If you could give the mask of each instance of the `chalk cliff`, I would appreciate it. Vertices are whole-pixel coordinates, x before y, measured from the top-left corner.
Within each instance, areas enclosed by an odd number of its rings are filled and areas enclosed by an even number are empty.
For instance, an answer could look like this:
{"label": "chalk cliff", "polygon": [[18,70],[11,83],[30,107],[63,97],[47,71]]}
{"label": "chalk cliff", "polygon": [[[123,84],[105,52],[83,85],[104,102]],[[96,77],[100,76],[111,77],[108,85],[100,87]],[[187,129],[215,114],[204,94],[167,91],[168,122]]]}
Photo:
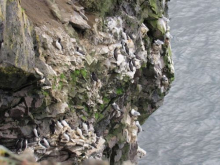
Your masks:
{"label": "chalk cliff", "polygon": [[174,78],[174,71],[170,41],[171,36],[167,11],[168,7],[167,0],[53,0],[0,0],[0,139],[0,144],[6,147],[14,153],[22,154],[27,149],[33,152],[37,161],[50,160],[72,164],[78,164],[89,159],[101,159],[106,160],[112,165],[119,165],[127,162],[136,163],[139,157],[144,156],[144,151],[137,144],[138,133],[142,130],[138,123],[143,124],[147,117],[155,111],[162,103],[164,97],[167,93]]}

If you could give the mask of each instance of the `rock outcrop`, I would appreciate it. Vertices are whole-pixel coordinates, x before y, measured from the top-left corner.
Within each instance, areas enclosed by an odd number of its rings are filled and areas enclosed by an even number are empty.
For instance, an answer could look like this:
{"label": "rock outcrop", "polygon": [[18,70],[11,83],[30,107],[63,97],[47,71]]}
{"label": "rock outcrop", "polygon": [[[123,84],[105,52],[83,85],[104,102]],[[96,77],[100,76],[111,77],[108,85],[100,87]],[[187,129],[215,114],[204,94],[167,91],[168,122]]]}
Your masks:
{"label": "rock outcrop", "polygon": [[162,104],[164,97],[167,93],[174,78],[174,71],[170,41],[171,36],[167,11],[167,0],[82,0],[78,1],[66,0],[0,0],[0,86],[0,144],[5,146],[13,152],[20,154],[27,149],[32,150],[37,161],[50,160],[78,164],[89,159],[103,159],[112,164],[119,165],[128,162],[135,164],[139,157],[145,156],[146,152],[137,145],[138,132],[142,131],[141,126],[147,118],[151,114]]}

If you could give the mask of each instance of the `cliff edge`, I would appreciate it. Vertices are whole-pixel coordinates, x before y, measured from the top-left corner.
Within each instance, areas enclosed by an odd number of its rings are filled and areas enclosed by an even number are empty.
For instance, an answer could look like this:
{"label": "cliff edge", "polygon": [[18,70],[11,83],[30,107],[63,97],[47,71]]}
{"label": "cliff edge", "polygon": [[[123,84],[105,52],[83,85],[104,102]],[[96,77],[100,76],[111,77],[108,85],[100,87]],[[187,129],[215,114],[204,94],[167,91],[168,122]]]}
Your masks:
{"label": "cliff edge", "polygon": [[106,160],[109,164],[119,165],[128,162],[135,164],[139,158],[145,155],[145,151],[138,146],[137,141],[138,133],[142,130],[141,126],[147,118],[151,114],[162,104],[164,97],[167,93],[174,78],[174,70],[171,51],[167,0],[49,0],[0,0],[0,109],[0,144],[6,147],[14,153],[21,154],[27,150],[34,153],[36,161],[51,160],[68,164],[80,164],[86,160],[97,159]]}

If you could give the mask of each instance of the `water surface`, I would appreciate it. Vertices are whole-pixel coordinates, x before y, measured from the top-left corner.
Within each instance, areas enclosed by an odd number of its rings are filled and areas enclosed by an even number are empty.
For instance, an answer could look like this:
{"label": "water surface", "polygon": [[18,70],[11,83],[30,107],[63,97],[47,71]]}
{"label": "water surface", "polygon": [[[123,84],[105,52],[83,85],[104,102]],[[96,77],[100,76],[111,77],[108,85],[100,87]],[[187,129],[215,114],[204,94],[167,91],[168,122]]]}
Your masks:
{"label": "water surface", "polygon": [[172,41],[173,57],[175,65],[176,78],[169,93],[165,99],[164,105],[153,114],[149,118],[143,126],[145,131],[139,135],[139,145],[147,151],[147,156],[139,162],[140,165],[220,165],[220,0],[172,0],[169,4],[170,7],[169,14],[170,12],[172,33],[174,37]]}

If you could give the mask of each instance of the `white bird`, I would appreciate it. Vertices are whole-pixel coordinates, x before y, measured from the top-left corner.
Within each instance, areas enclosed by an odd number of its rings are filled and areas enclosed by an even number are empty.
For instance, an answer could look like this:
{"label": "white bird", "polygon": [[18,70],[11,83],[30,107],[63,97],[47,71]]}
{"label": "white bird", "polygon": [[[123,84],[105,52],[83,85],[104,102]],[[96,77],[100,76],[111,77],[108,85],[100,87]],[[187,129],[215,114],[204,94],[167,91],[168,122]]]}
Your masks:
{"label": "white bird", "polygon": [[112,105],[112,107],[115,109],[113,110],[120,111],[121,111],[120,107],[114,102]]}
{"label": "white bird", "polygon": [[38,144],[42,149],[46,149],[46,147],[41,144],[39,140]]}
{"label": "white bird", "polygon": [[48,141],[44,138],[43,139],[44,143],[47,149],[48,148],[50,147],[50,146]]}
{"label": "white bird", "polygon": [[86,123],[84,123],[82,124],[84,131],[85,129],[86,134],[88,134],[88,127]]}
{"label": "white bird", "polygon": [[61,122],[64,127],[70,128],[69,124],[64,120],[61,121]]}
{"label": "white bird", "polygon": [[165,22],[169,23],[167,22],[170,22],[170,20],[164,16],[162,14],[162,18]]}
{"label": "white bird", "polygon": [[57,120],[56,125],[59,129],[63,129],[63,125],[58,121]]}
{"label": "white bird", "polygon": [[61,42],[61,39],[59,37],[55,44],[57,48],[61,51],[62,50],[62,46],[60,42]]}
{"label": "white bird", "polygon": [[132,115],[136,117],[141,115],[140,114],[140,113],[133,109],[132,108],[131,113]]}
{"label": "white bird", "polygon": [[121,63],[125,61],[125,59],[123,55],[119,54],[117,58],[117,64],[119,67]]}
{"label": "white bird", "polygon": [[126,33],[124,32],[122,32],[122,37],[125,41],[126,40],[128,39]]}
{"label": "white bird", "polygon": [[167,39],[165,38],[169,39],[172,39],[173,37],[170,33],[169,31],[165,33],[164,38]]}
{"label": "white bird", "polygon": [[146,151],[138,146],[138,147],[137,151],[139,156],[140,156],[140,158],[146,155]]}
{"label": "white bird", "polygon": [[37,129],[35,127],[33,130],[35,137],[39,137],[38,134]]}
{"label": "white bird", "polygon": [[168,85],[169,83],[169,81],[167,77],[165,76],[167,75],[163,75],[162,79],[161,80],[163,85]]}
{"label": "white bird", "polygon": [[53,87],[49,86],[43,86],[42,89],[46,90],[47,89],[51,89]]}
{"label": "white bird", "polygon": [[40,78],[43,79],[44,78],[44,74],[41,72],[40,72],[38,68],[34,68],[35,72],[42,77]]}
{"label": "white bird", "polygon": [[78,134],[78,136],[79,134],[81,138],[84,139],[84,137],[82,133],[82,130],[81,129],[77,127],[77,130],[76,130]]}
{"label": "white bird", "polygon": [[159,46],[164,44],[164,42],[158,39],[153,42]]}
{"label": "white bird", "polygon": [[139,132],[142,132],[142,128],[139,122],[140,121],[136,121],[135,123],[138,128]]}
{"label": "white bird", "polygon": [[162,0],[161,5],[162,3],[162,8],[165,9],[166,0]]}
{"label": "white bird", "polygon": [[24,146],[25,144],[25,149],[29,148],[28,147],[28,143],[27,139],[25,139],[25,143]]}
{"label": "white bird", "polygon": [[63,133],[63,138],[66,139],[66,140],[68,143],[70,139],[69,135],[68,135],[65,133]]}

